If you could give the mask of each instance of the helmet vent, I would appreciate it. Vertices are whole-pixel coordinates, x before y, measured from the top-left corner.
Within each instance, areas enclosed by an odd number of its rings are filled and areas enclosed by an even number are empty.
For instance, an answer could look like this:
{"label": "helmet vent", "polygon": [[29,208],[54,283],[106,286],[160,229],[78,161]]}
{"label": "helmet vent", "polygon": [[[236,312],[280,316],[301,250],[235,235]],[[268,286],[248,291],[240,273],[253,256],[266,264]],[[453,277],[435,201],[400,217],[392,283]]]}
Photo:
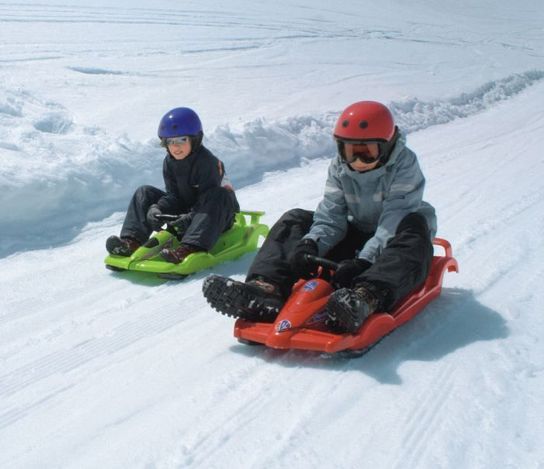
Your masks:
{"label": "helmet vent", "polygon": [[368,127],[368,122],[365,120],[363,120],[359,122],[359,127],[362,129],[364,129]]}
{"label": "helmet vent", "polygon": [[342,122],[342,126],[345,128],[349,126],[349,120],[345,120]]}

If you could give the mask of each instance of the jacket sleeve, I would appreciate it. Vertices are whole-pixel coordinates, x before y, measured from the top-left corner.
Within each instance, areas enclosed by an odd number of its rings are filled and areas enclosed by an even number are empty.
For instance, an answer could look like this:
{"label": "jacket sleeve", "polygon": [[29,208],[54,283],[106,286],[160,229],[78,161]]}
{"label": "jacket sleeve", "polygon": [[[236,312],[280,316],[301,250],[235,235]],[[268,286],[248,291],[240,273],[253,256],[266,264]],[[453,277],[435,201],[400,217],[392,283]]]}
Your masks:
{"label": "jacket sleeve", "polygon": [[395,165],[389,189],[384,195],[383,207],[374,236],[367,241],[359,254],[359,258],[372,262],[379,256],[389,240],[393,237],[400,222],[409,213],[418,211],[421,205],[425,183],[425,179],[421,171],[415,154],[408,149],[399,156],[399,162]]}
{"label": "jacket sleeve", "polygon": [[304,238],[313,240],[318,244],[319,255],[324,255],[333,247],[344,238],[347,231],[348,224],[347,217],[347,207],[341,182],[336,173],[336,165],[334,159],[329,166],[327,180],[325,186],[324,195],[314,214],[314,220],[309,232]]}
{"label": "jacket sleeve", "polygon": [[224,168],[222,162],[215,157],[205,158],[205,161],[198,165],[196,173],[195,183],[198,193],[201,194],[212,188],[221,186],[221,182],[224,174]]}

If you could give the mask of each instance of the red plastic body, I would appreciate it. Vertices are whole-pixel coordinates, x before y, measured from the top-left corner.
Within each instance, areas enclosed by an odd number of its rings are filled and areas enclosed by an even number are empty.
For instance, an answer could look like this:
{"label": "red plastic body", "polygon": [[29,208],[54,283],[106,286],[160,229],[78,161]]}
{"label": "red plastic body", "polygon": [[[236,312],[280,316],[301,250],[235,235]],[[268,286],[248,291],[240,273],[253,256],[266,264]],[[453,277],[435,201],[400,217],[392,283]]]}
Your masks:
{"label": "red plastic body", "polygon": [[275,349],[299,349],[334,353],[345,350],[355,351],[367,348],[395,329],[411,319],[423,309],[427,304],[440,295],[444,272],[458,271],[458,262],[453,258],[450,242],[440,238],[434,238],[433,244],[443,247],[446,254],[439,256],[433,256],[430,272],[423,286],[409,295],[391,313],[377,312],[368,317],[356,334],[338,334],[310,328],[306,323],[313,315],[322,311],[333,289],[328,282],[320,278],[305,281],[301,280],[294,286],[293,291],[274,323],[258,323],[237,319],[234,328],[234,336],[241,340],[262,344]]}

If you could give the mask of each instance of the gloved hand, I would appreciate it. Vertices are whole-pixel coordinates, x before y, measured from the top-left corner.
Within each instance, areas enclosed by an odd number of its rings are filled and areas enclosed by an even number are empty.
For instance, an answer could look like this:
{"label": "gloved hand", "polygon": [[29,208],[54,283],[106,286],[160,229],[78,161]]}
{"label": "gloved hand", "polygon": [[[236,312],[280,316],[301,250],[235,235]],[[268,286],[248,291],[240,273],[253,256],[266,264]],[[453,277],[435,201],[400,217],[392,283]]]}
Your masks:
{"label": "gloved hand", "polygon": [[177,230],[178,234],[182,234],[183,233],[187,230],[191,223],[193,218],[193,214],[191,213],[187,213],[180,215],[177,219],[168,223],[172,226]]}
{"label": "gloved hand", "polygon": [[372,263],[366,260],[357,258],[340,261],[338,268],[332,278],[331,283],[338,288],[344,287],[345,288],[350,288],[355,277],[365,272],[368,268],[372,266]]}
{"label": "gloved hand", "polygon": [[147,212],[146,219],[149,226],[155,231],[159,231],[164,223],[164,221],[159,220],[159,216],[163,214],[159,207],[155,203],[149,207]]}
{"label": "gloved hand", "polygon": [[305,256],[308,255],[318,256],[318,247],[315,241],[308,239],[301,239],[295,246],[289,256],[289,263],[293,272],[297,278],[310,278],[317,272],[317,267],[306,260]]}

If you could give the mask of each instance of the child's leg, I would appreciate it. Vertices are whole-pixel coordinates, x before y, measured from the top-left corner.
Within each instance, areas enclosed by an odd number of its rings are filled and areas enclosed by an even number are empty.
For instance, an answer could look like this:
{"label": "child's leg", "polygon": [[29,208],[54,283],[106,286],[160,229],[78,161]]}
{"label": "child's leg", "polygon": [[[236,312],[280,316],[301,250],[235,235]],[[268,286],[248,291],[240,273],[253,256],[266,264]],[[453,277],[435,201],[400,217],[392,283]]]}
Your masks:
{"label": "child's leg", "polygon": [[371,284],[384,294],[381,300],[381,309],[387,311],[393,308],[396,303],[416,288],[423,284],[427,276],[432,261],[433,249],[429,230],[425,218],[418,213],[411,213],[404,218],[398,226],[396,234],[388,243],[384,250],[371,267],[355,279],[355,284]]}
{"label": "child's leg", "polygon": [[146,185],[138,188],[135,192],[130,202],[122,228],[121,233],[121,237],[128,237],[133,238],[142,244],[146,242],[153,230],[147,223],[146,219],[147,211],[151,205],[157,203],[159,199],[165,195],[163,191],[152,186]]}
{"label": "child's leg", "polygon": [[308,233],[313,221],[313,212],[301,209],[292,209],[283,214],[281,218],[273,225],[266,239],[257,254],[248,272],[246,281],[259,277],[271,282],[279,287],[284,297],[288,296],[294,282],[299,279],[294,278],[288,261],[288,257],[291,251],[297,242],[301,240],[304,235]]}
{"label": "child's leg", "polygon": [[185,232],[180,242],[201,248],[207,251],[211,249],[216,243],[220,235],[232,226],[238,206],[233,192],[223,187],[216,187],[208,190],[201,196],[195,205],[192,210],[194,214],[190,225]]}

